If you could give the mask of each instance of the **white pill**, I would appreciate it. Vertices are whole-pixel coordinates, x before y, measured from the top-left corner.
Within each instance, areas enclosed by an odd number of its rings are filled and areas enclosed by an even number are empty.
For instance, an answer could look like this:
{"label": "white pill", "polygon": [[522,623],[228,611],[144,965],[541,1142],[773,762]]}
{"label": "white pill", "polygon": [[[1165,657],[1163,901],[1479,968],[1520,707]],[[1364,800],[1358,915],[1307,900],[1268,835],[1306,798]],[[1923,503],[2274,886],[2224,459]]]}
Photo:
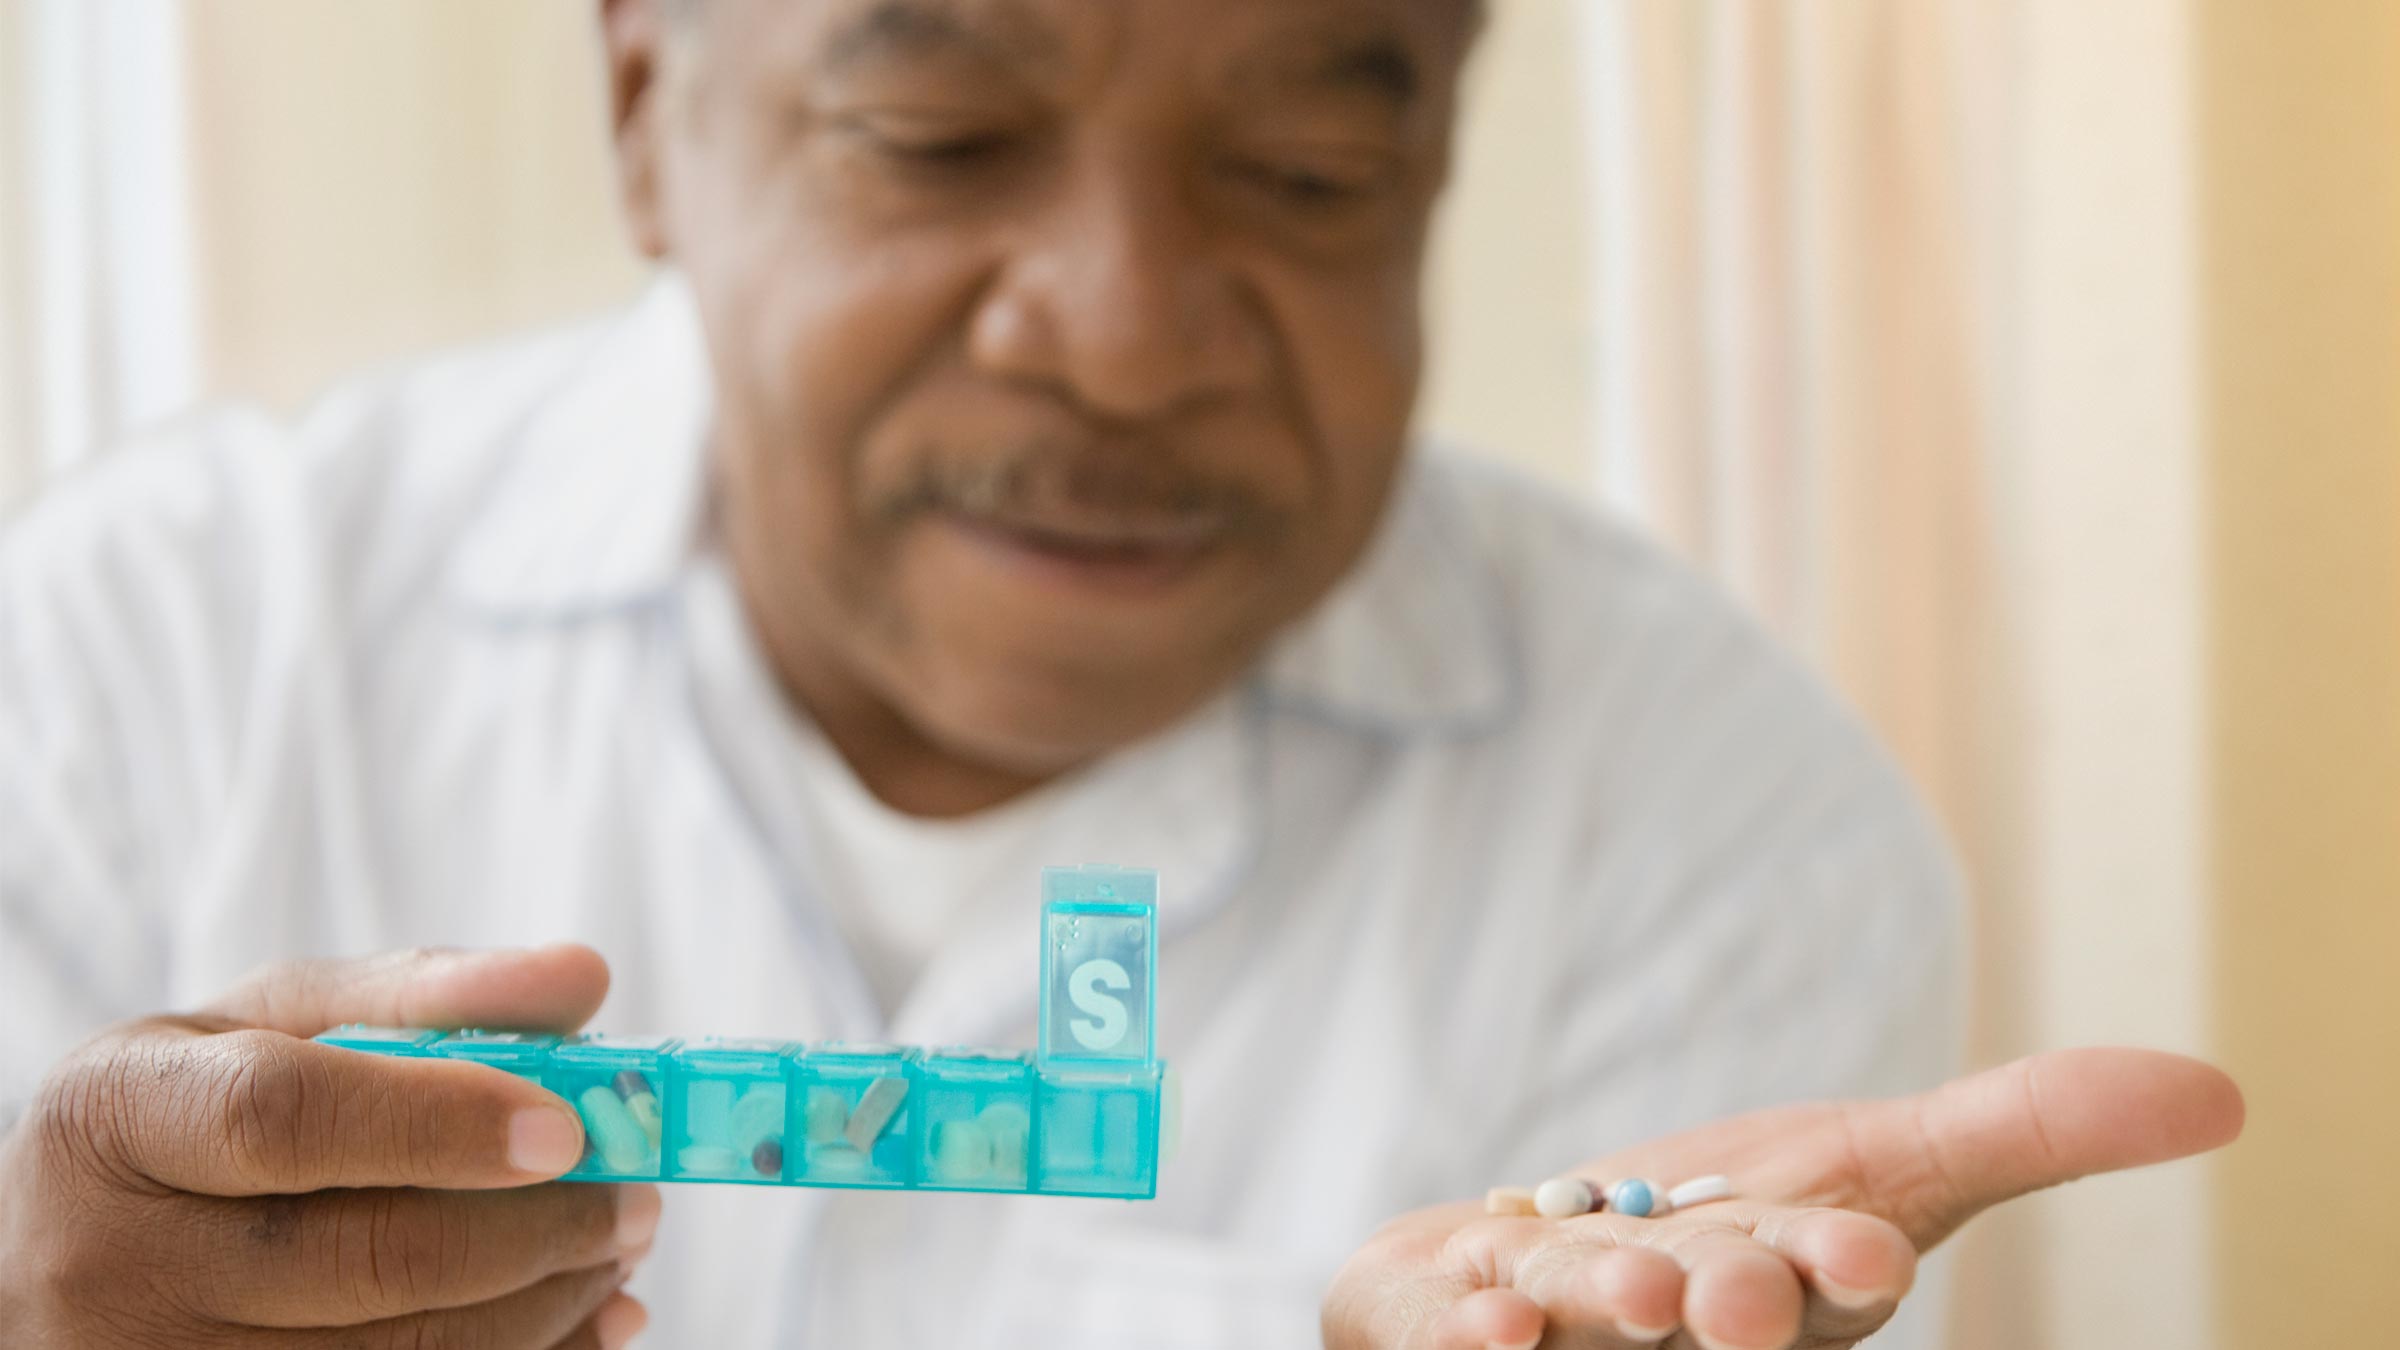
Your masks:
{"label": "white pill", "polygon": [[748,1157],[764,1139],[779,1138],[783,1134],[786,1103],[785,1090],[781,1084],[767,1084],[745,1090],[730,1110],[729,1125],[732,1146],[738,1154]]}
{"label": "white pill", "polygon": [[976,1182],[985,1180],[992,1174],[995,1162],[990,1135],[974,1121],[936,1122],[932,1127],[930,1147],[933,1170],[945,1182]]}
{"label": "white pill", "polygon": [[679,1169],[687,1175],[732,1176],[741,1170],[742,1160],[734,1150],[720,1146],[692,1145],[679,1150],[677,1158]]}
{"label": "white pill", "polygon": [[804,1138],[808,1144],[821,1146],[842,1142],[850,1112],[848,1100],[838,1090],[821,1087],[812,1087],[808,1090],[804,1112]]}
{"label": "white pill", "polygon": [[1534,1208],[1540,1216],[1557,1219],[1579,1216],[1591,1212],[1596,1203],[1593,1190],[1589,1183],[1577,1178],[1559,1177],[1544,1182],[1534,1191]]}
{"label": "white pill", "polygon": [[1732,1198],[1733,1189],[1729,1178],[1723,1175],[1710,1175],[1689,1180],[1675,1186],[1666,1193],[1670,1209],[1680,1210],[1691,1206],[1725,1200]]}
{"label": "white pill", "polygon": [[977,1122],[991,1140],[995,1176],[1004,1182],[1022,1182],[1026,1179],[1031,1118],[1024,1108],[1013,1103],[995,1102],[984,1107],[978,1114]]}
{"label": "white pill", "polygon": [[808,1175],[813,1178],[850,1178],[864,1176],[868,1171],[867,1156],[846,1143],[810,1145],[808,1151]]}
{"label": "white pill", "polygon": [[863,1153],[871,1152],[875,1143],[899,1112],[907,1095],[908,1083],[906,1077],[893,1075],[876,1078],[868,1087],[851,1113],[845,1128],[845,1136],[848,1142]]}

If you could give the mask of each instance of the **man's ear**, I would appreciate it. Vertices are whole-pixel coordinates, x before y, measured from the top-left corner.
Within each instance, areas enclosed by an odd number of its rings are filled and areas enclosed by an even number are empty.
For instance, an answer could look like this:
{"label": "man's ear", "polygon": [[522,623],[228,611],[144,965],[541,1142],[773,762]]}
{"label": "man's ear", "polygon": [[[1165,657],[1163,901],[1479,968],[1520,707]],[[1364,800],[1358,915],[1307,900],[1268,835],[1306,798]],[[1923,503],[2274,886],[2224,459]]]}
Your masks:
{"label": "man's ear", "polygon": [[609,92],[612,138],[622,207],[633,244],[648,258],[663,258],[670,252],[662,191],[662,157],[665,152],[664,85],[668,17],[660,11],[667,0],[601,0],[599,17]]}

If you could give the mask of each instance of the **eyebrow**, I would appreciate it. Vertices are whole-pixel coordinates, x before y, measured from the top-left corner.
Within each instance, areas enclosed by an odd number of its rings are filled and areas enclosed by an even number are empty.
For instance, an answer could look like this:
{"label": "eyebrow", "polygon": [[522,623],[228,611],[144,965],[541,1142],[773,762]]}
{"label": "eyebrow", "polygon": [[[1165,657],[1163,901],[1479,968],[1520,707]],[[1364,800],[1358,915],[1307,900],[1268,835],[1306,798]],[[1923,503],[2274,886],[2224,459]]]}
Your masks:
{"label": "eyebrow", "polygon": [[841,70],[883,61],[898,61],[959,54],[1004,67],[1033,67],[1054,62],[1059,50],[1056,40],[1012,6],[1002,6],[999,22],[987,25],[968,20],[954,0],[880,0],[840,29],[827,45],[824,63],[828,69]]}
{"label": "eyebrow", "polygon": [[1348,29],[1279,43],[1272,54],[1253,57],[1235,69],[1233,83],[1244,90],[1264,87],[1312,92],[1346,92],[1362,94],[1388,105],[1395,113],[1406,113],[1418,102],[1425,82],[1420,57],[1398,33],[1381,27],[1366,30]]}

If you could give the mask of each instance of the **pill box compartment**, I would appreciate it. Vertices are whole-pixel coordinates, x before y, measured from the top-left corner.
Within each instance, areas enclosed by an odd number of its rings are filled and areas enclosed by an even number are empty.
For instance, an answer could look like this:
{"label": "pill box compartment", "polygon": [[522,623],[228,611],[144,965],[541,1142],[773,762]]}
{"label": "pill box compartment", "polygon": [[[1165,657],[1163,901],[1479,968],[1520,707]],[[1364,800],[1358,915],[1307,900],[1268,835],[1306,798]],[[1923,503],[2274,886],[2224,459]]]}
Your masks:
{"label": "pill box compartment", "polygon": [[586,1156],[567,1176],[568,1180],[661,1179],[662,1173],[666,1076],[670,1056],[680,1043],[672,1038],[650,1037],[628,1038],[595,1035],[564,1040],[551,1053],[544,1085],[575,1107],[586,1130]]}
{"label": "pill box compartment", "polygon": [[1162,1074],[1160,1066],[1144,1065],[1121,1069],[1045,1066],[1039,1074],[1039,1139],[1037,1186],[1041,1193],[1147,1199],[1156,1193]]}
{"label": "pill box compartment", "polygon": [[486,1064],[537,1084],[545,1084],[546,1067],[550,1053],[561,1041],[554,1035],[469,1029],[450,1034],[433,1043],[430,1049],[433,1056]]}
{"label": "pill box compartment", "polygon": [[315,1038],[318,1042],[388,1057],[418,1058],[431,1056],[432,1046],[442,1038],[443,1032],[432,1030],[379,1027],[362,1024],[347,1024],[322,1033]]}
{"label": "pill box compartment", "polygon": [[1146,1064],[1155,1061],[1156,941],[1156,874],[1112,868],[1045,868],[1037,1049],[1042,1063]]}
{"label": "pill box compartment", "polygon": [[684,1045],[673,1054],[667,1089],[665,1177],[779,1185],[795,1164],[789,1157],[787,1070],[798,1047],[770,1040],[709,1039]]}
{"label": "pill box compartment", "polygon": [[795,1182],[828,1186],[903,1187],[914,1185],[918,1110],[917,1048],[841,1041],[806,1046],[793,1062],[787,1140],[799,1141],[797,1149],[787,1148],[786,1174]]}
{"label": "pill box compartment", "polygon": [[1029,1191],[1032,1159],[1036,1147],[1033,1057],[1017,1051],[953,1048],[928,1053],[916,1066],[922,1098],[917,1182],[921,1188],[945,1190]]}

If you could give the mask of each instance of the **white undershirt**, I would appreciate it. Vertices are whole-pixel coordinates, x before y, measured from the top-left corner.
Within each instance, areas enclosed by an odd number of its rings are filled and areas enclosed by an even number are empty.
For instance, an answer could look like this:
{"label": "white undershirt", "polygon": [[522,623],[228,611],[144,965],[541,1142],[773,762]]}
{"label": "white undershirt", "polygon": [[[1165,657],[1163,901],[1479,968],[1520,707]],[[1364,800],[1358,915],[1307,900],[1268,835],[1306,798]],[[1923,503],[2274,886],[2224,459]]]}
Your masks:
{"label": "white undershirt", "polygon": [[868,791],[813,722],[794,717],[789,772],[805,790],[798,795],[810,813],[806,826],[816,883],[827,908],[856,953],[878,1003],[888,1017],[899,1006],[963,909],[978,899],[1008,889],[1023,892],[1043,864],[1036,841],[1054,802],[1047,796],[1030,797],[960,820],[916,818],[891,808]]}
{"label": "white undershirt", "polygon": [[1085,786],[1072,778],[1034,791],[998,807],[956,819],[929,819],[900,812],[872,795],[818,726],[787,699],[740,614],[739,599],[721,555],[711,555],[694,579],[696,640],[706,646],[712,675],[698,689],[707,723],[740,732],[714,736],[719,751],[774,847],[822,903],[855,955],[874,999],[887,1020],[899,1008],[938,949],[964,916],[982,905],[1024,901],[1044,862],[1055,862],[1048,845]]}

